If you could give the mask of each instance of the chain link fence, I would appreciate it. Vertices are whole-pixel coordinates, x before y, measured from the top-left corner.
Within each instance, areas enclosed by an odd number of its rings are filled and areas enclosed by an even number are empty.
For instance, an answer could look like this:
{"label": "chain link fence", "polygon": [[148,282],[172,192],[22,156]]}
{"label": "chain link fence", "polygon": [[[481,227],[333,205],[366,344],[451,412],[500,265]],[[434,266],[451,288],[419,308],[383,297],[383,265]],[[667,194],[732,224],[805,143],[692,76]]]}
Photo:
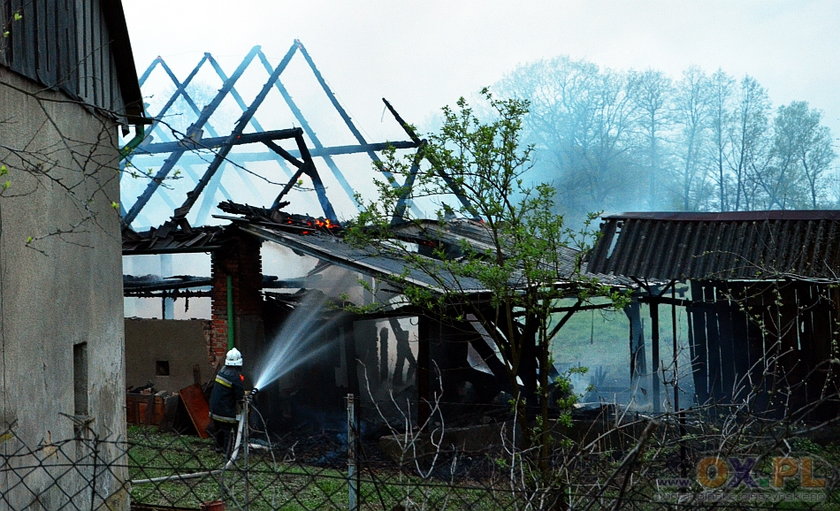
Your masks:
{"label": "chain link fence", "polygon": [[404,428],[417,417],[406,413],[403,421],[382,415],[380,404],[362,404],[348,398],[346,430],[292,431],[270,436],[251,426],[240,437],[244,440],[231,458],[215,451],[212,441],[148,426],[129,426],[127,439],[77,438],[28,446],[12,427],[0,435],[0,509],[94,510],[128,509],[143,510],[172,509],[300,510],[431,510],[491,509],[495,510],[604,509],[660,510],[681,509],[802,509],[825,510],[840,508],[838,468],[840,464],[840,442],[819,438],[829,427],[814,428],[777,421],[753,421],[721,409],[705,409],[653,418],[608,405],[578,416],[543,448],[525,448],[514,417],[475,425],[446,425],[436,411],[446,403],[435,403],[419,427]]}

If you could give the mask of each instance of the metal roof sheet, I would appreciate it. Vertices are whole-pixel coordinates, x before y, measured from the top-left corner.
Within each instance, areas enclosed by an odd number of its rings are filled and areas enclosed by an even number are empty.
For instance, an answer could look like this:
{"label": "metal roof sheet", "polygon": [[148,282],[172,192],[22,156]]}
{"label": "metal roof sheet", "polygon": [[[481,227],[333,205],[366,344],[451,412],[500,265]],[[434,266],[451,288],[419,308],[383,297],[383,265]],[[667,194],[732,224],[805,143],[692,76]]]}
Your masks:
{"label": "metal roof sheet", "polygon": [[[336,236],[320,232],[311,232],[307,234],[301,234],[288,231],[281,226],[274,226],[252,223],[244,223],[239,226],[241,230],[263,239],[333,264],[366,274],[381,278],[392,278],[399,275],[411,283],[431,290],[458,289],[470,293],[480,293],[489,291],[480,281],[471,278],[457,277],[445,272],[440,272],[440,278],[436,279],[425,272],[414,270],[406,272],[406,264],[395,254],[391,255],[379,252],[370,247],[355,247]],[[429,264],[435,264],[431,258]]]}
{"label": "metal roof sheet", "polygon": [[680,213],[670,212],[630,213],[606,216],[601,227],[601,236],[590,255],[587,268],[590,272],[650,279],[740,279],[755,280],[784,277],[792,278],[836,280],[840,271],[840,211],[833,210],[811,211],[759,211],[716,213]]}
{"label": "metal roof sheet", "polygon": [[[453,264],[417,254],[426,264],[438,267],[428,272],[409,268],[400,253],[395,249],[392,253],[371,247],[356,247],[344,241],[342,237],[335,232],[325,230],[301,232],[289,229],[288,225],[252,220],[237,223],[240,229],[258,237],[333,264],[380,278],[391,279],[398,275],[413,284],[438,292],[455,290],[472,294],[479,294],[492,292],[480,280],[455,274],[445,269],[445,264]],[[575,280],[573,270],[578,252],[569,248],[564,248],[564,262],[562,272],[569,276],[569,280],[557,282],[558,285],[570,284]],[[606,283],[614,285],[628,285],[627,280],[608,276],[587,274],[588,278],[598,278]],[[509,285],[514,288],[524,286],[518,274],[510,274]]]}

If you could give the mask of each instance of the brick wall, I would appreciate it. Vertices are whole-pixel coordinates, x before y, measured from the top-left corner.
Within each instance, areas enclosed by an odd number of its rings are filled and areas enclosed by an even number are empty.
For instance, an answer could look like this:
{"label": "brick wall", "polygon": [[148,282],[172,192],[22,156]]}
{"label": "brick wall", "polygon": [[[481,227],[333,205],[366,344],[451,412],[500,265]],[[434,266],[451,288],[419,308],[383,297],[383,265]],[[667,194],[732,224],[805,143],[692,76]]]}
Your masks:
{"label": "brick wall", "polygon": [[[254,237],[233,232],[222,249],[215,251],[212,255],[212,270],[213,286],[211,304],[212,316],[209,349],[211,359],[215,358],[218,367],[223,363],[228,344],[227,277],[231,277],[233,291],[234,317],[240,319],[247,317],[261,317],[263,313],[263,304],[260,292],[262,284],[262,274],[260,248],[261,242]],[[238,332],[234,331],[235,343],[239,344]]]}

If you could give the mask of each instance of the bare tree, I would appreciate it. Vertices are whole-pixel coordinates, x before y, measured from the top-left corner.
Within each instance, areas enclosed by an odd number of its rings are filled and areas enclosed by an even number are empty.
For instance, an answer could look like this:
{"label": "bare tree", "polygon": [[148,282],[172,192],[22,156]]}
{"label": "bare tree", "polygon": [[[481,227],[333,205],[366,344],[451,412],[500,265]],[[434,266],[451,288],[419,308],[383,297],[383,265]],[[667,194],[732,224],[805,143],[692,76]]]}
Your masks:
{"label": "bare tree", "polygon": [[[507,76],[498,86],[504,95],[528,100],[531,105],[528,116],[523,119],[523,133],[526,141],[533,143],[538,169],[548,167],[547,176],[558,191],[558,204],[563,212],[571,212],[583,219],[582,212],[593,210],[594,204],[599,208],[613,208],[635,199],[645,189],[637,176],[640,164],[633,159],[632,145],[635,141],[635,124],[639,111],[631,92],[631,79],[628,74],[602,69],[587,61],[560,57],[520,67]],[[660,116],[660,107],[654,107],[657,123]]]}
{"label": "bare tree", "polygon": [[822,201],[824,176],[835,156],[829,129],[821,124],[821,113],[809,107],[808,102],[796,101],[787,105],[779,106],[773,125],[774,131],[772,152],[773,160],[770,171],[759,177],[763,189],[768,197],[767,202],[769,206],[784,209],[802,207],[817,208]]}
{"label": "bare tree", "polygon": [[734,210],[748,210],[755,207],[758,200],[758,179],[764,172],[768,163],[769,150],[767,139],[770,105],[766,90],[753,77],[747,76],[741,80],[738,99],[732,118],[732,124],[729,134],[731,142],[729,157],[729,167],[733,176],[735,189],[733,193],[732,206]]}
{"label": "bare tree", "polygon": [[731,140],[729,136],[729,128],[732,117],[731,110],[731,103],[733,99],[735,79],[721,70],[717,70],[710,78],[710,117],[711,143],[709,147],[709,159],[713,168],[713,180],[717,186],[718,210],[727,212],[733,208],[730,188],[735,185],[728,171],[728,157],[731,145]]}
{"label": "bare tree", "polygon": [[680,167],[674,171],[678,174],[680,206],[685,211],[701,210],[706,208],[708,199],[709,178],[704,151],[709,143],[709,135],[713,133],[712,126],[713,106],[712,102],[714,91],[711,80],[700,68],[692,67],[685,71],[677,85],[677,90],[674,101],[674,114],[678,129],[676,136],[679,142],[677,159]]}
{"label": "bare tree", "polygon": [[661,71],[648,70],[643,72],[631,72],[628,81],[628,93],[636,110],[635,122],[641,138],[640,163],[646,168],[648,176],[647,204],[650,209],[656,209],[664,192],[662,184],[665,177],[662,167],[663,162],[666,158],[664,146],[666,142],[666,135],[671,121],[671,110],[670,106],[673,89],[672,81]]}

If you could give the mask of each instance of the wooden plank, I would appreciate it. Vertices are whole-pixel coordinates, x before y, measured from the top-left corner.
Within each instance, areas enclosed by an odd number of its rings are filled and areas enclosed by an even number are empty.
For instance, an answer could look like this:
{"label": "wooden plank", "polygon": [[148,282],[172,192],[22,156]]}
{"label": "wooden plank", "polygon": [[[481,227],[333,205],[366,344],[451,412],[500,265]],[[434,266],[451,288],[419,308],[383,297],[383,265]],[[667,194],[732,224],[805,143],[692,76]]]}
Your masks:
{"label": "wooden plank", "polygon": [[211,420],[209,416],[209,405],[201,389],[198,385],[194,384],[179,390],[179,395],[185,407],[199,437],[204,438],[208,437],[207,429]]}
{"label": "wooden plank", "polygon": [[716,289],[714,283],[709,283],[704,286],[703,293],[703,297],[705,302],[711,305],[711,309],[706,310],[705,314],[706,338],[706,353],[707,371],[709,382],[709,395],[715,402],[719,402],[723,396],[721,373],[720,337],[717,317],[718,312]]}
{"label": "wooden plank", "polygon": [[[734,302],[730,304],[727,314],[728,322],[728,335],[732,343],[732,361],[734,377],[744,391],[749,392],[750,381],[748,377],[751,364],[754,360],[756,350],[749,335],[748,324],[749,320],[741,307],[746,305],[744,287],[742,283],[730,282],[729,284]],[[742,398],[742,394],[737,394]]]}
{"label": "wooden plank", "polygon": [[654,413],[661,413],[660,390],[660,355],[659,316],[658,302],[654,302],[649,305],[649,309],[651,321],[651,364],[652,368],[651,373],[651,398]]}
{"label": "wooden plank", "polygon": [[718,287],[718,301],[715,307],[719,337],[721,389],[726,395],[735,398],[738,394],[735,386],[739,376],[735,366],[736,351],[742,351],[742,340],[734,338],[733,331],[733,309],[738,306],[730,298],[729,292],[724,292]]}
{"label": "wooden plank", "polygon": [[706,352],[706,330],[705,326],[706,318],[705,306],[701,303],[703,296],[703,289],[701,284],[695,281],[690,281],[691,296],[695,304],[687,306],[687,311],[690,317],[689,326],[689,340],[692,363],[692,370],[697,404],[704,404],[709,399],[707,357]]}

